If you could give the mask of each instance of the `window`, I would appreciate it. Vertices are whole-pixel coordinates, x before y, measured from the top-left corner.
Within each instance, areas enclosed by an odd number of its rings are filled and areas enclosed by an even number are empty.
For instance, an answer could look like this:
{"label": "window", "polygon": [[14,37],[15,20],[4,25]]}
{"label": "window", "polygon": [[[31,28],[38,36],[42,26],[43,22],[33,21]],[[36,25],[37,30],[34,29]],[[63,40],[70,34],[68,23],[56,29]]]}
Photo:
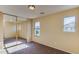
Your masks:
{"label": "window", "polygon": [[70,16],[72,17],[65,17],[64,20],[64,32],[75,32],[75,16]]}
{"label": "window", "polygon": [[40,22],[35,22],[35,36],[38,37],[40,36]]}

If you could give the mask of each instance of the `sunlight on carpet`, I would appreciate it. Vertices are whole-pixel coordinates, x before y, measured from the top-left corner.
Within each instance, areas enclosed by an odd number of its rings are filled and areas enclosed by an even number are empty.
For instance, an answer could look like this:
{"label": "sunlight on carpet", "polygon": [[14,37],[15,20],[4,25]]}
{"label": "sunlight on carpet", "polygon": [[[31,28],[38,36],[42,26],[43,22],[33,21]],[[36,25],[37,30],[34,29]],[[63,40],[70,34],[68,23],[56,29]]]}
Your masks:
{"label": "sunlight on carpet", "polygon": [[7,48],[8,52],[11,53],[21,50],[25,48],[28,48],[29,46],[25,44],[21,44],[13,47]]}
{"label": "sunlight on carpet", "polygon": [[15,41],[17,42],[13,42],[5,44],[6,47],[14,46],[15,45],[23,43],[20,41]]}

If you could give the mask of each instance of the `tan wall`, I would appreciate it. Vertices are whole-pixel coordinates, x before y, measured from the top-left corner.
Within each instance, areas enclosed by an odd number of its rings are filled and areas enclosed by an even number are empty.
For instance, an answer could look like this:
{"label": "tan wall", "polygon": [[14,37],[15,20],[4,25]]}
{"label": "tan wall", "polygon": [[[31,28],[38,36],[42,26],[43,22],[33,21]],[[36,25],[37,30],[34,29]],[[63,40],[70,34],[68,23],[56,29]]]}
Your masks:
{"label": "tan wall", "polygon": [[3,14],[0,13],[0,53],[2,53],[3,47]]}
{"label": "tan wall", "polygon": [[20,33],[19,32],[20,37],[27,39],[28,42],[31,41],[31,21],[29,19],[28,21],[18,24],[21,25],[21,31],[19,31]]}
{"label": "tan wall", "polygon": [[19,31],[19,36],[26,39],[26,36],[25,38],[27,31],[27,27],[26,29],[27,25],[27,22],[22,23],[18,24],[21,26],[21,31]]}
{"label": "tan wall", "polygon": [[3,14],[0,13],[0,41],[4,40],[3,39]]}
{"label": "tan wall", "polygon": [[[41,30],[40,28],[41,32],[40,35],[41,33],[40,37],[36,38],[34,35],[34,22],[38,21],[36,20],[38,19],[34,19],[33,21],[32,36],[32,40],[36,42],[38,42],[45,45],[59,49],[70,53],[79,53],[79,8],[75,8],[77,9],[73,9],[61,12],[54,14],[53,14],[39,18],[38,18],[40,22],[41,26]],[[64,21],[64,17],[66,16],[76,16],[76,32],[70,33],[64,32],[63,30],[64,26],[63,28]]]}
{"label": "tan wall", "polygon": [[17,37],[16,36],[16,31],[14,31],[14,28],[16,28],[16,24],[11,23],[9,22],[5,22],[4,30],[5,34],[5,38]]}

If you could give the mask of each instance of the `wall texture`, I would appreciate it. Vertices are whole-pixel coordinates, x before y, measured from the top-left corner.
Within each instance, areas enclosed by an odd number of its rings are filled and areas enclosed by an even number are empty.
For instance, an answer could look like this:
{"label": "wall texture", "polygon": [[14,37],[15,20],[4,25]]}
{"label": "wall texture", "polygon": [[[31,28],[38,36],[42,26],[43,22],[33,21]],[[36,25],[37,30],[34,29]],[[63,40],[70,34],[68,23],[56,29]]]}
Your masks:
{"label": "wall texture", "polygon": [[4,40],[3,39],[3,15],[4,14],[0,13],[0,41]]}
{"label": "wall texture", "polygon": [[16,36],[16,24],[8,22],[5,22],[4,30],[5,34],[5,38],[17,37]]}
{"label": "wall texture", "polygon": [[0,13],[0,53],[2,53],[3,43],[3,14]]}
{"label": "wall texture", "polygon": [[[72,9],[68,10],[53,14],[41,17],[33,20],[32,25],[33,25],[32,30],[32,40],[39,43],[52,47],[65,51],[71,53],[79,53],[79,8],[74,8],[76,9]],[[66,17],[67,16],[75,16],[76,18],[76,32],[71,33],[73,32],[66,33],[68,32],[64,32],[63,28],[64,30],[64,24],[63,26],[64,22],[64,17]],[[35,37],[34,34],[34,23],[37,21],[39,20],[41,25],[41,30],[40,28],[41,32],[40,35],[41,33],[40,37]]]}
{"label": "wall texture", "polygon": [[19,31],[20,38],[21,37],[25,39],[27,39],[28,42],[31,41],[31,20],[28,20],[28,21],[20,23],[19,25],[21,25],[21,31]]}

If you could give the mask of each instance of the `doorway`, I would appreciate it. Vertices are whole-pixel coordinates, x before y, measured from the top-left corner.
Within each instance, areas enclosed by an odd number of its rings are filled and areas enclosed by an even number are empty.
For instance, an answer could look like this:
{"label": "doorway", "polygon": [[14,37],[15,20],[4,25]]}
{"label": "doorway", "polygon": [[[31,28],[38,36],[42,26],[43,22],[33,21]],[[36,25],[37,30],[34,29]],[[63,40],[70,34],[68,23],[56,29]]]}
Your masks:
{"label": "doorway", "polygon": [[25,42],[26,44],[27,40],[21,37],[21,34],[23,30],[21,30],[22,26],[21,28],[22,24],[22,20],[21,22],[18,17],[10,15],[4,15],[3,20],[3,26],[4,32],[3,30],[4,35],[3,33],[4,41],[4,46],[7,53],[12,53],[22,49],[26,48]]}

